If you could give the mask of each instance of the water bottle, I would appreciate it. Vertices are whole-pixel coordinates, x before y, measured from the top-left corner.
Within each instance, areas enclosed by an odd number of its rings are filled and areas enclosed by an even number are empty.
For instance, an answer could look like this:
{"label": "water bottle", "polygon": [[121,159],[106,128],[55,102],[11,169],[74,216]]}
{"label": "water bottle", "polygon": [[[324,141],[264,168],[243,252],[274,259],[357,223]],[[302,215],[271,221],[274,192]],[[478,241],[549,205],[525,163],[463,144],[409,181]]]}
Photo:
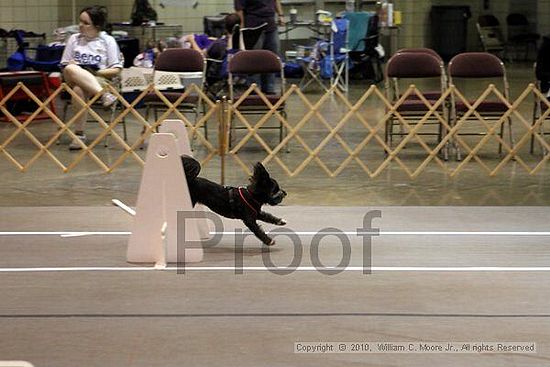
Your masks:
{"label": "water bottle", "polygon": [[383,0],[381,3],[379,15],[379,23],[381,27],[387,27],[388,25],[388,4],[387,0]]}
{"label": "water bottle", "polygon": [[289,12],[290,16],[290,20],[291,24],[295,24],[297,20],[297,9],[293,7],[292,7]]}
{"label": "water bottle", "polygon": [[387,25],[388,27],[392,27],[394,22],[393,19],[393,3],[389,2],[387,5],[386,17],[387,19]]}
{"label": "water bottle", "polygon": [[143,66],[147,68],[152,68],[154,63],[154,53],[152,49],[149,49],[145,51],[144,54]]}

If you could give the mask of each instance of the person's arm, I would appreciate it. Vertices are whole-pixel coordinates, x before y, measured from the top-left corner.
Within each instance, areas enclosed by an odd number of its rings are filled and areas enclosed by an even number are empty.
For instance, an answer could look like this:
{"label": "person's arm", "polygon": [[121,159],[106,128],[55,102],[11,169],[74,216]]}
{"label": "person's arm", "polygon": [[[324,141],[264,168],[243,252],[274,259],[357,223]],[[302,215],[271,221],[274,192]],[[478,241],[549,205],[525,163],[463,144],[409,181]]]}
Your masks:
{"label": "person's arm", "polygon": [[244,25],[244,14],[242,10],[237,10],[236,13],[239,16],[240,20],[240,27],[242,28],[246,27]]}
{"label": "person's arm", "polygon": [[76,41],[77,34],[74,34],[67,40],[62,56],[60,63],[62,66],[66,66],[70,63],[75,63],[74,58],[74,48]]}
{"label": "person's arm", "polygon": [[115,39],[109,35],[107,39],[107,67],[96,72],[96,75],[104,77],[109,79],[114,77],[118,75],[123,67],[121,58],[120,57],[120,51]]}
{"label": "person's arm", "polygon": [[194,34],[190,34],[183,37],[184,42],[185,42],[189,43],[190,47],[191,48],[197,51],[203,52],[202,51],[201,49],[198,45],[195,39],[195,35]]}
{"label": "person's arm", "polygon": [[109,68],[101,69],[96,72],[96,75],[104,77],[108,79],[110,79],[116,76],[121,72],[121,68],[117,67],[118,68]]}
{"label": "person's arm", "polygon": [[243,28],[245,27],[244,18],[244,13],[243,11],[244,7],[243,0],[234,0],[234,5],[235,13],[239,16],[240,20],[240,27]]}
{"label": "person's arm", "polygon": [[274,0],[275,2],[275,9],[278,16],[278,21],[279,25],[284,25],[285,21],[284,17],[284,13],[281,5],[280,0]]}

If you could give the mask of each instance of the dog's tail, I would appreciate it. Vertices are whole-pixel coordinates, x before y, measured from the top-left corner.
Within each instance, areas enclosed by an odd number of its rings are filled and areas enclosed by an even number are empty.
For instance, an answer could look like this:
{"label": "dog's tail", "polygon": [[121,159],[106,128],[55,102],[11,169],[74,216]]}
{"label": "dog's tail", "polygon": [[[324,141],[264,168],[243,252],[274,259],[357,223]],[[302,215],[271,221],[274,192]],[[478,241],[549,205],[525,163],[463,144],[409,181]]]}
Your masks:
{"label": "dog's tail", "polygon": [[200,164],[197,160],[190,156],[186,155],[182,155],[181,158],[183,167],[186,177],[188,184],[194,181],[195,179],[199,174],[201,169],[201,165]]}

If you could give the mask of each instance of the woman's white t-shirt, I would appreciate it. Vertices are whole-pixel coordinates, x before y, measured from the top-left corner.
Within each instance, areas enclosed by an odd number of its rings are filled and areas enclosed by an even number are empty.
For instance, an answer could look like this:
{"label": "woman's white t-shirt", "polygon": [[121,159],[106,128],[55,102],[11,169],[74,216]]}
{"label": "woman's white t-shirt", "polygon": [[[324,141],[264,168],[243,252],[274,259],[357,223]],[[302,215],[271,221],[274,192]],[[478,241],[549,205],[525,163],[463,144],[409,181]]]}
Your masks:
{"label": "woman's white t-shirt", "polygon": [[100,32],[97,38],[88,39],[83,35],[79,33],[71,35],[66,44],[62,58],[61,64],[65,65],[74,60],[77,64],[84,65],[93,65],[99,69],[114,68],[124,68],[120,56],[120,51],[116,40],[105,32]]}

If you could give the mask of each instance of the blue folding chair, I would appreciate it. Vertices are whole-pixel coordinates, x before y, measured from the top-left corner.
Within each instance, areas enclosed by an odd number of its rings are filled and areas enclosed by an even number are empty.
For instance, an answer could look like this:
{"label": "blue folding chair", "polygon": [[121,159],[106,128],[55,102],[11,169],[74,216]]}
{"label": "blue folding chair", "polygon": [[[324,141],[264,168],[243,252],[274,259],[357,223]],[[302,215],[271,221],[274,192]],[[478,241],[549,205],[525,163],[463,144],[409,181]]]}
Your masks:
{"label": "blue folding chair", "polygon": [[338,86],[342,91],[347,92],[349,84],[349,50],[348,45],[349,25],[350,23],[348,19],[342,18],[344,19],[335,19],[332,23],[330,47],[329,46],[330,53],[328,62],[330,62],[332,71],[331,76],[331,87]]}
{"label": "blue folding chair", "polygon": [[[300,82],[301,91],[305,91],[308,86],[315,82],[319,85],[327,92],[331,86],[337,86],[346,93],[348,89],[348,81],[349,63],[347,46],[348,42],[347,34],[349,21],[346,19],[336,19],[331,23],[330,30],[330,35],[329,39],[319,39],[311,49],[310,55],[306,57],[301,57],[297,59],[301,64],[304,70],[304,76]],[[325,85],[324,80],[330,80],[329,87]]]}
{"label": "blue folding chair", "polygon": [[[36,48],[29,48],[27,43],[24,40],[24,32],[20,30],[14,32],[14,34],[18,47],[17,51],[9,57],[7,61],[8,69],[11,71],[20,71],[31,67],[33,70],[47,72],[60,71],[59,65],[64,48],[64,46],[47,46],[41,45]],[[36,57],[33,59],[28,56],[27,51],[33,49],[36,53]]]}

